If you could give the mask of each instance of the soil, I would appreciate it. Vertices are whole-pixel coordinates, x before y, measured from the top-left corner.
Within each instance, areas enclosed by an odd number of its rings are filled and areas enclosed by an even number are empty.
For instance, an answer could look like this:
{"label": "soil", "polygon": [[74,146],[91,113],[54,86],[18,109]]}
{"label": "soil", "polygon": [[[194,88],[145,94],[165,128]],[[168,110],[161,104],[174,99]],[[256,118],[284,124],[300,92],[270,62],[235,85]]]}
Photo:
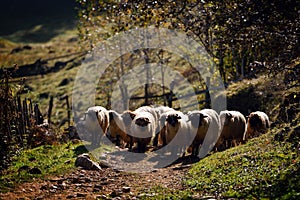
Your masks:
{"label": "soil", "polygon": [[186,173],[191,166],[193,159],[186,157],[183,159],[179,160],[174,164],[165,168],[153,169],[151,171],[135,172],[127,172],[109,167],[102,166],[102,170],[85,170],[81,168],[78,168],[66,174],[47,177],[43,179],[33,180],[30,182],[19,185],[14,191],[3,194],[0,194],[0,199],[137,199],[144,197],[155,196],[155,193],[151,192],[150,189],[156,186],[158,186],[170,189],[184,190],[184,186],[182,182]]}

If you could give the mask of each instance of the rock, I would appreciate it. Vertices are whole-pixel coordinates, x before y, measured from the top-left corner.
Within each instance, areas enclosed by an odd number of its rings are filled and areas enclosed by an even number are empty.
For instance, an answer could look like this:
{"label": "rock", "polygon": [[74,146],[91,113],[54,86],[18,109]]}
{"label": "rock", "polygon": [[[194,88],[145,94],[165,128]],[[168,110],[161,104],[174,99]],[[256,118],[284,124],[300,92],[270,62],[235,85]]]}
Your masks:
{"label": "rock", "polygon": [[98,192],[102,190],[103,188],[103,186],[101,185],[94,185],[93,192]]}
{"label": "rock", "polygon": [[104,161],[100,161],[99,164],[102,168],[109,168],[110,167],[108,162]]}
{"label": "rock", "polygon": [[76,197],[86,197],[88,195],[84,193],[78,193],[77,192]]}
{"label": "rock", "polygon": [[123,193],[121,190],[113,190],[115,191],[111,192],[110,196],[113,198],[121,196]]}
{"label": "rock", "polygon": [[27,171],[31,168],[29,166],[25,165],[23,166],[21,166],[18,170],[19,174],[21,171]]}
{"label": "rock", "polygon": [[125,193],[129,193],[131,188],[129,187],[125,187],[125,185],[122,189],[123,192]]}
{"label": "rock", "polygon": [[80,155],[76,158],[75,165],[77,167],[82,167],[83,169],[90,170],[102,170],[102,168],[98,165],[99,164],[91,160],[88,154],[82,154]]}
{"label": "rock", "polygon": [[31,174],[41,174],[42,173],[40,169],[36,167],[34,167],[30,169],[29,172]]}

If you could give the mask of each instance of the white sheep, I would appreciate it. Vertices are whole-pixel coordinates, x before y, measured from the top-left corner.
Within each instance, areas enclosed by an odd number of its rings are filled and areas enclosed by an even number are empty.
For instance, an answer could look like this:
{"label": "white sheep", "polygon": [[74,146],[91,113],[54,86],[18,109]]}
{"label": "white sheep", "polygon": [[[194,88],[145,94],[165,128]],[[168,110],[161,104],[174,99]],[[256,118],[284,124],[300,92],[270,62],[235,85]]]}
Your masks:
{"label": "white sheep", "polygon": [[85,118],[83,122],[83,124],[85,128],[85,130],[92,134],[92,138],[91,145],[94,146],[98,146],[100,142],[101,137],[108,132],[107,131],[107,130],[109,126],[109,114],[105,107],[99,106],[94,106],[89,108],[85,114]]}
{"label": "white sheep", "polygon": [[[188,150],[192,155],[193,156],[198,156],[201,158],[205,157],[214,147],[220,135],[220,129],[221,125],[219,116],[217,112],[215,110],[211,109],[204,109],[199,111],[200,110],[191,111],[187,113],[189,119],[190,127],[190,134],[192,137],[193,141]],[[199,152],[199,149],[199,148],[201,144],[201,148]]]}
{"label": "white sheep", "polygon": [[155,135],[158,125],[158,118],[157,114],[153,108],[149,106],[143,106],[130,113],[131,118],[133,119],[131,123],[130,131],[130,135],[133,136],[133,141],[137,143],[137,149],[140,153],[145,151],[147,146],[151,141],[151,140]]}
{"label": "white sheep", "polygon": [[109,119],[110,123],[109,128],[108,135],[110,138],[111,139],[116,140],[117,145],[123,147],[131,149],[133,144],[133,140],[131,136],[127,134],[128,130],[128,124],[126,127],[126,115],[131,111],[125,111],[121,114],[120,114],[113,110],[110,110],[109,113]]}
{"label": "white sheep", "polygon": [[153,140],[153,146],[158,147],[156,146],[162,145],[166,145],[161,142],[161,132],[165,132],[165,123],[164,125],[165,120],[162,124],[161,121],[162,120],[160,120],[162,116],[163,115],[168,112],[172,111],[176,111],[174,109],[167,106],[155,106],[153,108],[157,115],[157,119],[159,120],[157,124],[157,127],[155,132],[155,136]]}
{"label": "white sheep", "polygon": [[247,126],[247,130],[245,135],[244,140],[247,140],[253,137],[255,137],[262,133],[265,133],[270,126],[270,123],[269,118],[267,114],[261,111],[257,111],[255,112],[251,112],[249,116],[248,117]]}
{"label": "white sheep", "polygon": [[[217,143],[216,148],[219,150],[233,145],[234,146],[244,141],[244,139],[246,131],[246,120],[244,116],[244,115],[237,111],[231,111],[225,110],[227,111],[221,111],[220,113],[220,117],[222,128],[221,135]],[[230,142],[230,145],[227,143]]]}
{"label": "white sheep", "polygon": [[171,151],[171,154],[175,154],[176,155],[179,153],[184,155],[186,149],[190,138],[189,133],[189,127],[187,122],[188,120],[187,116],[182,113],[182,112],[173,110],[175,111],[169,111],[161,115],[161,119],[160,120],[162,124],[165,124],[164,129],[165,130],[160,133],[160,137],[163,141],[163,145],[167,145],[167,149]]}

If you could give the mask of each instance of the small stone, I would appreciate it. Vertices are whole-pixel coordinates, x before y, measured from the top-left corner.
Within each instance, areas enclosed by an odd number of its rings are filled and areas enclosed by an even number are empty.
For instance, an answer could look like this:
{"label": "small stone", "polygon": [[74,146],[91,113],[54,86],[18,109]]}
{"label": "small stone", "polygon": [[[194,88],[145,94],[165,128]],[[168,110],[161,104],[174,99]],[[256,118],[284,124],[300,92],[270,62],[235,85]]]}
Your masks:
{"label": "small stone", "polygon": [[110,196],[114,198],[114,197],[118,197],[122,195],[123,192],[120,190],[113,190],[115,191],[111,192]]}
{"label": "small stone", "polygon": [[42,173],[40,169],[36,167],[34,167],[30,169],[29,172],[31,174],[41,174]]}
{"label": "small stone", "polygon": [[88,154],[83,154],[79,155],[76,159],[75,164],[76,167],[82,167],[83,169],[90,170],[102,170],[102,169],[99,165],[98,163],[94,162],[89,158]]}
{"label": "small stone", "polygon": [[130,192],[131,188],[129,187],[125,187],[125,185],[122,189],[123,192],[128,193]]}
{"label": "small stone", "polygon": [[77,192],[76,197],[86,197],[87,194],[83,193],[78,193]]}
{"label": "small stone", "polygon": [[75,198],[75,195],[73,194],[69,194],[66,198],[68,199]]}

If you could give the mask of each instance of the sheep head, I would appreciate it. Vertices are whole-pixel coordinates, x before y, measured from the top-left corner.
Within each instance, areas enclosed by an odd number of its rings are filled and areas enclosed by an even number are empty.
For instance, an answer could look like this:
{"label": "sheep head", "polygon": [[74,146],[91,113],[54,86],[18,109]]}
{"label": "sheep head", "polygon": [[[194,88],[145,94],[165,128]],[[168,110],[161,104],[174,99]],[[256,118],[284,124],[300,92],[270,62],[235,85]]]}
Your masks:
{"label": "sheep head", "polygon": [[88,111],[83,114],[85,114],[84,119],[85,120],[89,119],[89,120],[93,121],[98,120],[98,113],[102,111],[100,110],[101,111],[88,110]]}
{"label": "sheep head", "polygon": [[171,114],[167,116],[166,120],[171,126],[175,127],[175,126],[178,122],[179,118],[180,120],[181,118],[182,117],[177,114]]}
{"label": "sheep head", "polygon": [[200,127],[203,123],[203,119],[207,118],[209,116],[202,114],[204,113],[197,112],[193,112],[195,113],[188,113],[188,117],[189,121],[191,121],[192,126],[196,128]]}
{"label": "sheep head", "polygon": [[141,118],[136,119],[135,124],[139,126],[143,127],[147,126],[150,122],[148,118],[144,117],[139,117]]}
{"label": "sheep head", "polygon": [[257,114],[252,114],[251,116],[250,114],[248,121],[249,119],[249,124],[253,127],[261,127],[262,125],[262,121],[259,115]]}
{"label": "sheep head", "polygon": [[231,122],[229,121],[233,121],[234,115],[233,117],[232,113],[230,113],[226,112],[225,114],[224,125],[227,125]]}

